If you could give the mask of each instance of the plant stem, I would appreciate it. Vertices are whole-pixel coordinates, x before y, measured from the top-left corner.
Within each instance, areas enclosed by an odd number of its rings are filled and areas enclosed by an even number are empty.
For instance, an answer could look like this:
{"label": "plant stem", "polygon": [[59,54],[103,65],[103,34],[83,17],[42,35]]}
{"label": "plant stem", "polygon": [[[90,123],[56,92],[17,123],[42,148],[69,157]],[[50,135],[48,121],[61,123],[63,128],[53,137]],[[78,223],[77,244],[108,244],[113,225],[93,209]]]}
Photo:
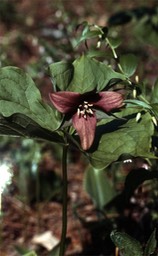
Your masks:
{"label": "plant stem", "polygon": [[[108,38],[106,38],[106,41],[109,46],[111,49],[115,60],[116,60],[118,68],[119,68],[120,71],[124,76],[125,74],[121,65],[118,61],[118,57],[116,52],[114,48],[111,44]],[[128,83],[131,84],[131,82],[127,76],[126,78]]]}
{"label": "plant stem", "polygon": [[62,216],[62,232],[61,236],[60,249],[59,256],[64,256],[66,240],[67,226],[67,160],[68,144],[65,144],[63,147],[62,164],[62,168],[63,184],[62,197],[63,201]]}

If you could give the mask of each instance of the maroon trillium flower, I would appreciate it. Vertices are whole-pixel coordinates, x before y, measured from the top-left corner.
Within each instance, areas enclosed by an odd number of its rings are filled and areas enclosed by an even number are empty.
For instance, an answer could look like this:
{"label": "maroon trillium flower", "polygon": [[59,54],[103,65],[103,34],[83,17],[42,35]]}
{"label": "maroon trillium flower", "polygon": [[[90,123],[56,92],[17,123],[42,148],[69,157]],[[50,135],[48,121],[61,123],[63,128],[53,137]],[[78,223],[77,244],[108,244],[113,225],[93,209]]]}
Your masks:
{"label": "maroon trillium flower", "polygon": [[123,97],[120,93],[109,91],[96,93],[92,92],[81,94],[76,92],[64,91],[60,91],[58,92],[50,93],[50,99],[55,108],[60,112],[67,115],[72,119],[72,123],[78,134],[80,138],[82,149],[86,150],[90,148],[94,140],[95,133],[97,120],[96,113],[95,109],[100,109],[107,113],[115,109],[120,108],[123,104]]}

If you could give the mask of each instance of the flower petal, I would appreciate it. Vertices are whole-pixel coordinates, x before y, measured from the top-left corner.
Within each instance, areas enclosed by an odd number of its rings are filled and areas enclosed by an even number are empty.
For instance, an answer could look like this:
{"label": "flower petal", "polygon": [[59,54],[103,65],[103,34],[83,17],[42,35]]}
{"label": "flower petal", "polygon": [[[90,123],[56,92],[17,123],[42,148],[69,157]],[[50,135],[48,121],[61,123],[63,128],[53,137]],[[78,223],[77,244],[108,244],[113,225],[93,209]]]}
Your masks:
{"label": "flower petal", "polygon": [[99,99],[95,102],[93,103],[94,107],[97,107],[105,111],[106,112],[110,112],[111,110],[119,108],[123,106],[123,95],[119,93],[110,91],[105,91],[107,92],[102,92],[98,93],[99,97]]}
{"label": "flower petal", "polygon": [[84,117],[80,117],[76,114],[73,115],[72,120],[73,125],[77,132],[80,138],[81,145],[84,150],[86,150],[90,148],[94,140],[95,133],[96,127],[96,117],[94,112],[93,116],[91,116],[87,115],[86,120]]}
{"label": "flower petal", "polygon": [[66,113],[72,112],[76,110],[77,107],[80,103],[80,99],[81,95],[80,93],[64,91],[59,91],[61,92],[57,92],[51,93],[49,95],[50,99],[55,108],[60,112],[65,114]]}

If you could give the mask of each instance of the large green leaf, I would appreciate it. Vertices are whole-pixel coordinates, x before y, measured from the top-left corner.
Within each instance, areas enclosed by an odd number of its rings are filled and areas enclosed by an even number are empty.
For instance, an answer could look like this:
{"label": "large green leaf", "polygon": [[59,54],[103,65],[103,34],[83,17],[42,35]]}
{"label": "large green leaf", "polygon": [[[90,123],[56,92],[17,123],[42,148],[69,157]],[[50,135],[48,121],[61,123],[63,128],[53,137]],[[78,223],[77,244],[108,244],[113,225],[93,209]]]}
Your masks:
{"label": "large green leaf", "polygon": [[43,128],[53,131],[57,129],[60,125],[61,121],[57,112],[51,107],[47,104],[43,102],[40,93],[30,76],[20,69],[15,67],[5,67],[0,69],[0,114],[5,117],[8,117],[14,114],[21,114],[26,116],[31,119]]}
{"label": "large green leaf", "polygon": [[96,138],[94,143],[94,147],[91,149],[95,151],[89,155],[91,163],[94,167],[99,169],[103,168],[107,166],[118,159],[122,154],[129,154],[133,156],[150,157],[155,157],[150,153],[151,145],[151,137],[154,131],[154,127],[149,113],[142,113],[140,122],[136,122],[136,113],[132,113],[121,119],[116,119],[111,121],[102,120],[99,124],[97,128],[96,134]]}
{"label": "large green leaf", "polygon": [[121,251],[121,255],[124,256],[142,256],[143,254],[142,248],[140,243],[136,240],[127,234],[123,232],[113,231],[112,230],[110,237],[111,235],[111,238],[114,243],[119,249]]}
{"label": "large green leaf", "polygon": [[53,79],[55,85],[61,90],[65,90],[74,91],[78,92],[83,93],[94,90],[95,89],[99,91],[104,89],[111,79],[119,79],[124,80],[125,76],[117,72],[116,72],[110,67],[105,64],[85,55],[82,55],[82,56],[75,60],[72,64],[73,65],[63,62],[56,63],[49,66],[49,72],[51,76]]}
{"label": "large green leaf", "polygon": [[100,170],[96,169],[91,166],[86,170],[84,178],[84,187],[86,191],[91,197],[93,200],[95,204],[98,209],[103,210],[103,208],[116,194],[116,192],[114,188],[112,182],[111,184],[109,177],[108,179],[107,172],[104,170]]}

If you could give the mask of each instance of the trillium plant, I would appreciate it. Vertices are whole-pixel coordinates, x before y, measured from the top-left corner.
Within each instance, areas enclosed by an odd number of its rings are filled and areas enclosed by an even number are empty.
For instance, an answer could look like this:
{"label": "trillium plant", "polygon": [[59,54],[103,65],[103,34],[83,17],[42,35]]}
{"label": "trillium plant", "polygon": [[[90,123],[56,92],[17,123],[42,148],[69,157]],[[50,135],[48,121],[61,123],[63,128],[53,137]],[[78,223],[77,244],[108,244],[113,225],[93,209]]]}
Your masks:
{"label": "trillium plant", "polygon": [[[89,162],[90,167],[100,172],[123,157],[139,157],[147,159],[156,159],[157,144],[158,92],[158,81],[151,85],[153,89],[150,96],[145,94],[143,88],[143,82],[139,81],[137,71],[138,59],[130,53],[125,55],[118,56],[116,50],[120,43],[119,39],[111,37],[108,29],[84,22],[80,27],[82,32],[76,42],[75,48],[82,49],[82,53],[77,55],[76,59],[69,61],[61,61],[48,65],[47,74],[51,78],[52,84],[52,90],[48,92],[50,101],[46,103],[29,74],[17,67],[8,66],[0,68],[0,131],[1,135],[5,135],[27,137],[37,140],[44,140],[50,143],[59,143],[63,149],[62,162],[63,186],[63,215],[62,232],[59,255],[64,256],[67,225],[67,154],[70,146],[75,147],[85,155]],[[112,232],[112,239],[118,248],[119,247],[118,240],[119,232]]]}

